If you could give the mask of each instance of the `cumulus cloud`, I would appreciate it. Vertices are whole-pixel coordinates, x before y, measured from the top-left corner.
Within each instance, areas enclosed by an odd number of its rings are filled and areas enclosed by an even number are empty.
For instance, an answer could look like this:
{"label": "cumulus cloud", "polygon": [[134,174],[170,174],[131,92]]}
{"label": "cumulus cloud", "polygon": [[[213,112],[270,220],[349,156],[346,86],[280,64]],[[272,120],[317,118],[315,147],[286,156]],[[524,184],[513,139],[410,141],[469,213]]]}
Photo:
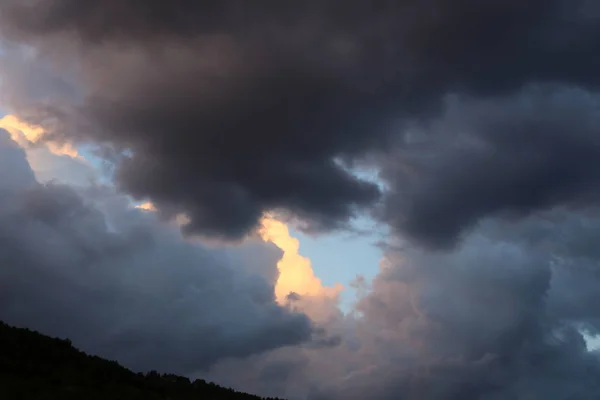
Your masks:
{"label": "cumulus cloud", "polygon": [[319,278],[315,276],[310,260],[299,253],[299,241],[291,236],[287,225],[279,220],[270,217],[266,217],[261,222],[260,236],[266,241],[272,242],[283,251],[282,257],[277,264],[279,272],[277,283],[275,287],[275,295],[279,303],[285,304],[294,297],[331,298],[335,298],[344,287],[339,284],[333,287],[328,287],[324,286]]}
{"label": "cumulus cloud", "polygon": [[[175,233],[159,229],[154,213],[126,207],[122,195],[73,191],[62,186],[36,184],[20,152],[0,148],[0,163],[15,170],[15,176],[0,170],[6,200],[1,209],[7,260],[27,256],[38,270],[57,259],[56,276],[25,274],[14,268],[0,270],[19,282],[2,288],[0,299],[18,298],[0,310],[14,319],[28,316],[53,330],[84,306],[92,323],[72,322],[71,327],[96,348],[125,360],[162,359],[166,366],[211,367],[208,376],[238,388],[297,399],[357,399],[494,400],[510,398],[591,399],[600,398],[598,353],[588,352],[581,331],[598,334],[597,292],[599,152],[600,6],[589,0],[474,1],[442,0],[367,3],[363,1],[242,2],[138,1],[0,0],[0,29],[3,41],[0,81],[5,106],[22,120],[44,129],[43,141],[93,145],[113,167],[117,189],[155,207],[161,217],[186,216],[184,232],[219,239],[243,239],[272,211],[317,230],[346,228],[360,214],[369,213],[393,229],[381,271],[349,314],[341,313],[335,295],[328,295],[283,228],[273,225],[270,237],[285,253],[279,264],[258,262],[266,253],[236,258],[244,267],[238,275],[224,260],[246,248],[215,250],[181,241]],[[279,277],[287,284],[289,259],[299,266],[306,285],[295,280],[275,294]],[[379,171],[379,183],[351,172],[364,165]],[[202,357],[170,362],[191,347]],[[44,304],[42,317],[24,312],[32,304]],[[55,246],[40,227],[60,232]],[[290,310],[304,310],[320,323],[319,330],[303,315]],[[137,334],[144,338],[137,349],[130,344]],[[25,254],[24,243],[43,247]],[[47,289],[50,301],[34,302]],[[70,286],[70,291],[58,291],[56,282]],[[212,295],[220,308],[212,313]]]}
{"label": "cumulus cloud", "polygon": [[[265,277],[276,276],[276,263],[281,254],[276,248],[256,242],[234,249],[209,249],[183,241],[178,233],[161,225],[154,216],[131,207],[129,201],[109,188],[99,187],[78,190],[56,183],[38,184],[25,158],[25,154],[3,131],[1,136],[0,227],[2,267],[0,271],[0,317],[7,322],[40,330],[45,333],[70,338],[85,350],[118,360],[136,369],[152,368],[185,372],[205,367],[222,357],[242,357],[277,347],[309,341],[314,330],[312,322],[303,314],[293,312],[275,303],[273,284]],[[246,257],[254,260],[245,264]]]}
{"label": "cumulus cloud", "polygon": [[59,179],[61,182],[81,186],[85,186],[97,178],[98,174],[93,167],[77,150],[74,146],[68,143],[58,143],[50,141],[43,141],[44,131],[42,127],[28,124],[21,120],[17,116],[8,114],[0,118],[0,129],[6,130],[14,141],[25,150],[28,162],[35,174],[37,181],[44,182]]}
{"label": "cumulus cloud", "polygon": [[597,352],[588,352],[582,329],[597,335],[599,313],[594,305],[600,282],[598,278],[598,255],[594,246],[582,246],[595,237],[600,223],[597,215],[575,214],[565,210],[557,210],[510,224],[497,219],[488,219],[451,252],[432,253],[400,243],[396,246],[389,246],[379,274],[357,304],[354,315],[338,316],[328,321],[328,330],[339,334],[343,340],[338,347],[316,351],[299,348],[282,349],[255,356],[249,360],[220,362],[212,370],[212,377],[225,383],[271,395],[287,396],[292,399],[467,399],[492,400],[510,398],[577,399],[596,399],[600,394],[596,378],[600,370],[600,358]]}
{"label": "cumulus cloud", "polygon": [[33,171],[30,169],[23,152],[11,138],[5,129],[0,128],[0,181],[2,184],[3,191],[15,190],[35,180]]}
{"label": "cumulus cloud", "polygon": [[[5,115],[0,120],[0,127],[4,129],[10,133],[12,139],[18,143],[22,147],[29,147],[34,145],[39,142],[43,141],[43,136],[46,134],[42,127],[28,124],[22,121],[16,115]],[[74,158],[80,157],[77,150],[69,143],[58,144],[50,141],[47,144],[49,150],[56,155],[65,155]]]}
{"label": "cumulus cloud", "polygon": [[561,204],[574,208],[584,208],[597,204],[600,199],[600,138],[597,133],[600,122],[600,98],[598,93],[578,88],[543,86],[529,86],[516,94],[485,100],[473,98],[448,97],[443,114],[422,124],[413,125],[410,140],[405,140],[384,158],[381,175],[391,189],[387,196],[383,218],[403,233],[430,247],[452,247],[464,231],[473,227],[483,218],[490,215],[512,218],[526,216],[537,210],[547,210]]}
{"label": "cumulus cloud", "polygon": [[[600,31],[598,7],[588,1],[545,0],[488,2],[435,0],[396,3],[382,2],[368,7],[359,1],[345,2],[343,9],[334,1],[308,1],[286,6],[268,0],[252,6],[235,0],[203,3],[151,1],[141,7],[134,1],[87,2],[84,7],[71,0],[3,1],[0,5],[4,39],[33,48],[41,71],[57,71],[44,87],[60,87],[60,101],[49,103],[46,96],[24,96],[17,82],[29,82],[19,77],[32,71],[15,69],[11,91],[19,93],[17,104],[28,120],[58,126],[53,135],[69,141],[102,143],[123,156],[117,166],[116,178],[121,188],[141,199],[149,199],[166,214],[184,212],[191,218],[185,230],[207,236],[238,239],[257,227],[264,212],[281,209],[311,222],[316,229],[341,228],[382,197],[376,184],[358,178],[333,160],[352,163],[369,151],[383,149],[408,120],[435,115],[448,92],[487,97],[514,92],[530,82],[547,82],[597,87],[600,61],[595,50]],[[419,235],[418,228],[407,227],[407,232]]]}

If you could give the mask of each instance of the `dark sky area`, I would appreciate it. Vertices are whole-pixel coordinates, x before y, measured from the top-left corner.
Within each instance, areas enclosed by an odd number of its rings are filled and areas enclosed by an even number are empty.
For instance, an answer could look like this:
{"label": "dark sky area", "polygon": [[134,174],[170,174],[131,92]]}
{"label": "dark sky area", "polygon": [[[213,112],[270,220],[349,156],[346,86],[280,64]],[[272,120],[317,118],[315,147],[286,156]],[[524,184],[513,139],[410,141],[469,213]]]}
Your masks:
{"label": "dark sky area", "polygon": [[[138,369],[154,368],[209,378],[244,390],[302,400],[374,399],[463,400],[536,399],[600,399],[600,355],[587,349],[583,333],[600,335],[600,213],[600,0],[563,0],[248,1],[236,0],[0,0],[0,108],[46,130],[43,141],[90,149],[110,173],[111,182],[82,185],[38,181],[24,150],[0,128],[0,319],[72,338],[75,344]],[[334,300],[293,295],[282,305],[274,296],[281,250],[255,237],[265,213],[273,213],[315,236],[354,230],[356,218],[371,218],[388,231],[380,273],[367,286],[350,312],[343,314]],[[130,198],[155,204],[157,214],[131,208]],[[180,230],[165,222],[183,212],[189,218]],[[354,172],[365,167],[378,172],[376,181]]]}

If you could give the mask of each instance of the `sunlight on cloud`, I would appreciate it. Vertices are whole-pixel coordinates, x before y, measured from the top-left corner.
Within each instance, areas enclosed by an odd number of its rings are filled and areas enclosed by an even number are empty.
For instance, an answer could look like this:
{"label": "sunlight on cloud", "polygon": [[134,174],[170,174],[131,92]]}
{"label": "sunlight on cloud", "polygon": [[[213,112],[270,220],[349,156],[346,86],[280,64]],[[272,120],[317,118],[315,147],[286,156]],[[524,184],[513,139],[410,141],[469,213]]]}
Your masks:
{"label": "sunlight on cloud", "polygon": [[[279,275],[275,288],[275,294],[277,301],[281,304],[287,304],[289,293],[295,293],[301,296],[329,298],[336,298],[343,289],[343,285],[339,283],[332,287],[323,286],[322,282],[314,273],[310,259],[299,254],[299,241],[290,235],[289,230],[286,224],[273,218],[265,217],[261,222],[260,236],[263,240],[274,244],[283,251],[283,255],[277,264]],[[159,209],[151,202],[147,201],[136,205],[135,208],[150,212],[155,212]],[[188,222],[184,214],[179,214],[174,221],[177,225],[182,225]]]}
{"label": "sunlight on cloud", "polygon": [[[30,147],[30,146],[39,142],[45,134],[45,132],[42,127],[29,124],[20,120],[17,116],[8,114],[0,119],[0,127],[8,131],[14,141],[24,148]],[[65,155],[73,158],[82,159],[82,158],[72,144],[68,143],[47,142],[46,145],[49,150],[56,155]]]}
{"label": "sunlight on cloud", "polygon": [[39,182],[47,182],[56,180],[67,184],[84,186],[98,178],[98,170],[91,161],[82,155],[69,143],[58,143],[45,140],[45,131],[39,126],[28,124],[14,115],[7,114],[0,118],[0,128],[8,132],[10,138],[25,151],[27,160]]}
{"label": "sunlight on cloud", "polygon": [[283,255],[281,259],[278,263],[278,268],[280,274],[275,289],[275,293],[277,301],[282,304],[287,301],[287,297],[291,292],[296,293],[302,296],[329,297],[335,297],[343,290],[343,286],[340,284],[330,287],[323,286],[321,280],[315,276],[310,260],[299,253],[299,241],[290,235],[287,225],[273,218],[265,217],[262,221],[262,227],[259,233],[263,240],[272,242],[283,251]]}
{"label": "sunlight on cloud", "polygon": [[156,206],[152,203],[147,201],[141,204],[135,206],[135,208],[137,208],[146,211],[157,211],[157,210]]}

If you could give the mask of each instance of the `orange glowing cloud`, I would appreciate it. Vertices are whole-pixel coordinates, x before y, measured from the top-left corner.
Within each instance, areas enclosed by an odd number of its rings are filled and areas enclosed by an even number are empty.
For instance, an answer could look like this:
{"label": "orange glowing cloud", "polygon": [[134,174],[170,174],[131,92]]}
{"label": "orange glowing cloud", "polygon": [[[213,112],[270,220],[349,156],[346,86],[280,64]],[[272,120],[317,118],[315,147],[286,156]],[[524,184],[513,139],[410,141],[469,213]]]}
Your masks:
{"label": "orange glowing cloud", "polygon": [[[16,115],[6,115],[0,119],[0,127],[6,130],[14,141],[22,147],[27,148],[41,141],[46,132],[41,126],[32,125],[20,120]],[[49,151],[56,155],[65,155],[74,158],[82,159],[73,145],[69,143],[46,142],[45,144]]]}
{"label": "orange glowing cloud", "polygon": [[141,209],[145,211],[157,211],[157,210],[156,206],[152,203],[147,201],[141,204],[135,206],[135,208]]}
{"label": "orange glowing cloud", "polygon": [[[299,254],[299,241],[290,235],[289,230],[286,224],[274,218],[266,217],[261,220],[261,227],[258,232],[262,240],[273,243],[283,251],[283,255],[277,265],[279,272],[279,276],[275,286],[275,295],[279,304],[286,304],[288,295],[293,292],[304,297],[309,297],[313,299],[335,299],[344,288],[340,283],[332,287],[323,286],[322,281],[313,273],[311,260]],[[136,208],[150,212],[158,211],[156,207],[152,202],[145,202],[134,206]],[[179,225],[184,224],[190,220],[180,213],[174,222]]]}
{"label": "orange glowing cloud", "polygon": [[275,293],[277,301],[282,304],[286,302],[288,295],[292,292],[296,293],[302,296],[335,298],[343,289],[343,285],[337,284],[332,287],[323,286],[322,282],[319,278],[315,276],[310,259],[299,254],[299,241],[290,235],[289,230],[286,224],[273,218],[265,217],[262,221],[262,227],[259,232],[262,239],[273,243],[282,250],[284,254],[278,263],[279,277],[275,287]]}

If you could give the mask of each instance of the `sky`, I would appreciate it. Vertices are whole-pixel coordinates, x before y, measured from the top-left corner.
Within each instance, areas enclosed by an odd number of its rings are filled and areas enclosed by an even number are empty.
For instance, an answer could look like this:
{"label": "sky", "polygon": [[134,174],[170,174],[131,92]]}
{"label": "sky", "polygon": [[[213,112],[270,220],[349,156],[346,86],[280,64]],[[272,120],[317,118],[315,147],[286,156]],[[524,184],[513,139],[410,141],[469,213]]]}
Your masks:
{"label": "sky", "polygon": [[0,320],[71,340],[82,350],[115,360],[136,371],[158,370],[207,379],[244,391],[294,400],[496,400],[500,399],[593,400],[600,398],[600,310],[600,109],[600,5],[592,0],[416,1],[242,1],[134,0],[0,0]]}

